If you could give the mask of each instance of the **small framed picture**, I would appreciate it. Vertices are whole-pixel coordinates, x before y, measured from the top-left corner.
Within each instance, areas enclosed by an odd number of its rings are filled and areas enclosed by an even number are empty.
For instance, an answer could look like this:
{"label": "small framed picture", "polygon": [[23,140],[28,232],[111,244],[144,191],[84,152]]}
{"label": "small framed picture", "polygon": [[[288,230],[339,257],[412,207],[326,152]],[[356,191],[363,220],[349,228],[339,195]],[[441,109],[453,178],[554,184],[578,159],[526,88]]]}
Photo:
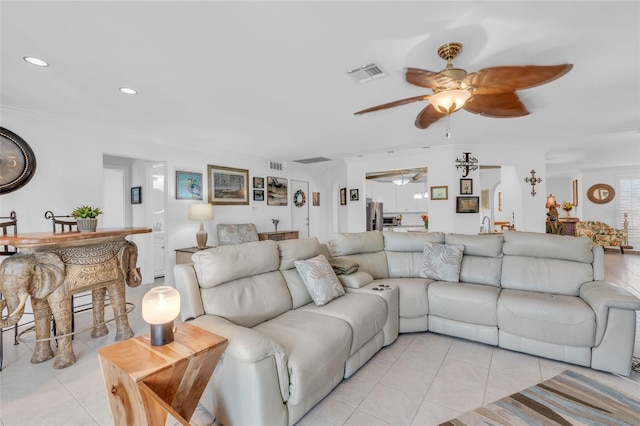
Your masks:
{"label": "small framed picture", "polygon": [[448,198],[448,186],[431,186],[430,189],[431,195],[430,193],[431,200],[447,200]]}
{"label": "small framed picture", "polygon": [[456,208],[456,213],[479,213],[479,197],[475,196],[463,196],[457,197]]}
{"label": "small framed picture", "polygon": [[262,177],[253,177],[253,187],[256,188],[260,188],[260,189],[264,188],[264,178]]}
{"label": "small framed picture", "polygon": [[340,191],[340,205],[346,205],[347,203],[347,201],[346,188],[341,188]]}
{"label": "small framed picture", "polygon": [[288,205],[288,181],[286,178],[272,177],[267,177],[267,205],[272,206],[284,206]]}
{"label": "small framed picture", "polygon": [[320,206],[320,193],[318,192],[313,192],[312,195],[313,206]]}
{"label": "small framed picture", "polygon": [[202,173],[197,173],[182,171],[176,171],[176,199],[183,200],[202,200]]}
{"label": "small framed picture", "polygon": [[139,186],[135,187],[131,187],[131,204],[142,204],[142,188]]}
{"label": "small framed picture", "polygon": [[462,178],[464,179],[460,179],[460,194],[463,195],[469,195],[473,194],[473,180],[471,179],[466,179]]}
{"label": "small framed picture", "polygon": [[254,188],[253,193],[253,200],[256,201],[264,201],[264,190],[255,190]]}
{"label": "small framed picture", "polygon": [[358,201],[359,199],[359,190],[357,189],[350,189],[350,200],[353,201]]}

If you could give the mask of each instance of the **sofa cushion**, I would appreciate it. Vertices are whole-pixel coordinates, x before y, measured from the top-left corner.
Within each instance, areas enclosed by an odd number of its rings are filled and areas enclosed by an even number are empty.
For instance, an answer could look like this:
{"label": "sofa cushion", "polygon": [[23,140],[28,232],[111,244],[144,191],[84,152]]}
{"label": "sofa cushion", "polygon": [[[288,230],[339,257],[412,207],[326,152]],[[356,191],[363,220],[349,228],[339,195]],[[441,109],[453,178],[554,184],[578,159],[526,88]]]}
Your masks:
{"label": "sofa cushion", "polygon": [[447,234],[445,238],[445,244],[463,245],[465,247],[462,262],[459,281],[469,283],[491,285],[499,288],[502,268],[502,250],[503,240],[502,235],[477,235]]}
{"label": "sofa cushion", "polygon": [[288,361],[289,379],[289,404],[297,404],[302,402],[310,395],[315,395],[327,387],[326,378],[344,374],[344,367],[349,354],[352,337],[351,327],[344,321],[340,319],[306,310],[296,309],[287,312],[269,321],[264,322],[254,327],[254,330],[264,334],[285,346]]}
{"label": "sofa cushion", "polygon": [[534,257],[566,260],[583,263],[593,263],[592,243],[590,239],[586,237],[570,237],[565,236],[548,234],[508,230],[503,233],[504,242],[502,250],[505,255]]}
{"label": "sofa cushion", "polygon": [[296,309],[313,301],[297,269],[294,268],[280,271],[285,281],[292,299],[292,309]]}
{"label": "sofa cushion", "polygon": [[280,262],[278,249],[276,241],[259,241],[244,244],[224,246],[209,249],[196,252],[192,257],[196,274],[200,287],[209,288],[237,279],[277,270]]}
{"label": "sofa cushion", "polygon": [[[283,277],[279,270],[237,279],[214,287],[201,288],[200,292],[205,313],[222,317],[244,327],[252,327],[292,309],[291,297]],[[228,247],[238,247],[236,246],[224,246]]]}
{"label": "sofa cushion", "polygon": [[363,293],[348,293],[342,297],[325,306],[320,307],[313,304],[307,305],[299,309],[301,309],[342,319],[350,325],[352,330],[352,341],[349,355],[353,354],[378,333],[382,330],[387,318],[387,311],[386,304],[382,298],[376,295]]}
{"label": "sofa cushion", "polygon": [[328,244],[332,257],[349,255],[350,254],[371,253],[383,251],[384,247],[383,237],[381,231],[366,231],[368,232],[350,233],[342,233],[336,234],[332,240]]}
{"label": "sofa cushion", "polygon": [[505,256],[503,260],[501,282],[502,287],[508,289],[525,290],[545,293],[545,292],[564,295],[575,296],[579,294],[580,288],[584,283],[593,281],[593,269],[591,264],[555,259],[549,259],[519,256]]}
{"label": "sofa cushion", "polygon": [[279,270],[285,270],[295,268],[294,262],[297,260],[303,260],[311,258],[321,254],[321,245],[316,237],[308,238],[284,240],[277,242],[280,259]]}
{"label": "sofa cushion", "polygon": [[511,334],[545,342],[571,346],[592,347],[595,342],[595,314],[588,304],[578,297],[514,290],[503,290],[498,301],[497,317],[500,330]]}
{"label": "sofa cushion", "polygon": [[426,316],[429,312],[427,291],[427,287],[432,280],[424,278],[390,278],[388,279],[381,279],[374,282],[376,286],[380,286],[389,285],[398,287],[399,295],[399,314],[401,318],[417,318]]}
{"label": "sofa cushion", "polygon": [[321,306],[325,305],[334,299],[345,294],[344,289],[335,274],[332,267],[322,254],[307,260],[294,262],[295,266],[301,277],[312,299],[317,306]]}
{"label": "sofa cushion", "polygon": [[424,246],[424,255],[422,272],[421,276],[436,280],[455,282],[459,282],[460,271],[464,246],[454,245],[436,244],[427,242]]}
{"label": "sofa cushion", "polygon": [[434,282],[428,286],[429,314],[438,316],[444,318],[474,324],[490,326],[497,326],[497,318],[496,314],[498,297],[500,293],[500,289],[496,287],[466,283]]}
{"label": "sofa cushion", "polygon": [[426,242],[437,243],[445,243],[445,234],[441,232],[405,232],[383,231],[382,233],[384,241],[384,250],[388,252],[390,251],[399,252],[422,252]]}

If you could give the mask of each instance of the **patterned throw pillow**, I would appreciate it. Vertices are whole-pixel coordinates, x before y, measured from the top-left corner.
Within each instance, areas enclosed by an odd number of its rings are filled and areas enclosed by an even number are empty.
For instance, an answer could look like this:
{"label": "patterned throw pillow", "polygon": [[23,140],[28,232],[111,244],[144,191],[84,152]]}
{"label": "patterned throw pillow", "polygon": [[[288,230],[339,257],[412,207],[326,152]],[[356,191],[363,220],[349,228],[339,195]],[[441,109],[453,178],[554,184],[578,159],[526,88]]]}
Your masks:
{"label": "patterned throw pillow", "polygon": [[319,255],[307,260],[294,262],[295,266],[303,281],[312,299],[317,306],[324,306],[332,300],[345,294],[345,291],[335,274],[331,266],[324,255]]}
{"label": "patterned throw pillow", "polygon": [[421,270],[421,276],[440,281],[459,282],[460,270],[464,249],[464,245],[449,245],[433,243],[425,243],[424,249],[423,266]]}

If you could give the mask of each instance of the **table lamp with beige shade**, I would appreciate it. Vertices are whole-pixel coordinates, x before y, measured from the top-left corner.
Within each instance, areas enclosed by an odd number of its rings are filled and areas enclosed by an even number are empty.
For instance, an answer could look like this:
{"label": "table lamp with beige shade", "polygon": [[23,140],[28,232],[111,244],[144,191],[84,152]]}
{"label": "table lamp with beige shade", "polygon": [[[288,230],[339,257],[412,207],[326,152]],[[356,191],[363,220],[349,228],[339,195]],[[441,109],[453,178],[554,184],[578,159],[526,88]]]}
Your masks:
{"label": "table lamp with beige shade", "polygon": [[213,205],[209,204],[199,203],[201,204],[191,204],[189,207],[189,214],[188,216],[189,220],[195,220],[200,221],[200,226],[199,230],[196,234],[197,246],[198,249],[205,249],[208,235],[204,229],[204,220],[214,220]]}

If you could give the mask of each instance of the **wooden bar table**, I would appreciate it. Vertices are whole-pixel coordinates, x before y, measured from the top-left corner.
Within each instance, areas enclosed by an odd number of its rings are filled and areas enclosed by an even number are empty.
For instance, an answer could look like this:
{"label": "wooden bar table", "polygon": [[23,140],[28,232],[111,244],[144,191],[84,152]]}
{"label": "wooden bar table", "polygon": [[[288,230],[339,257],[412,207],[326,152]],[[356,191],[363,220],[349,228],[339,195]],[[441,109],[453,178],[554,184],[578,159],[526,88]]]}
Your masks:
{"label": "wooden bar table", "polygon": [[[0,236],[0,245],[10,245],[19,249],[18,253],[5,259],[1,266],[5,280],[0,285],[4,298],[0,307],[7,307],[7,316],[2,318],[3,327],[12,327],[20,321],[26,300],[27,292],[31,299],[35,321],[36,347],[30,362],[37,363],[51,359],[54,355],[50,345],[50,325],[52,313],[56,323],[58,350],[54,368],[66,368],[76,362],[71,343],[73,312],[73,295],[88,291],[92,291],[93,323],[92,337],[98,337],[109,333],[104,321],[104,308],[105,296],[108,291],[116,323],[116,340],[124,340],[134,336],[127,319],[125,295],[125,283],[133,287],[141,284],[140,272],[136,265],[138,253],[135,243],[125,240],[126,235],[151,233],[151,228],[130,228],[98,229],[94,232],[71,231],[58,233],[54,232],[24,233],[13,236]],[[8,314],[17,310],[18,314]]]}
{"label": "wooden bar table", "polygon": [[187,425],[216,366],[228,343],[227,339],[187,323],[178,323],[174,341],[162,346],[152,346],[148,334],[140,336],[99,349],[98,353],[106,389],[115,425],[165,425],[168,413],[183,425]]}
{"label": "wooden bar table", "polygon": [[123,240],[125,236],[135,234],[148,233],[152,232],[152,228],[130,227],[124,228],[109,228],[99,229],[94,232],[81,232],[77,231],[57,232],[22,233],[15,236],[0,236],[0,245],[10,245],[19,249],[30,248],[45,248],[58,247],[79,246],[113,240]]}

